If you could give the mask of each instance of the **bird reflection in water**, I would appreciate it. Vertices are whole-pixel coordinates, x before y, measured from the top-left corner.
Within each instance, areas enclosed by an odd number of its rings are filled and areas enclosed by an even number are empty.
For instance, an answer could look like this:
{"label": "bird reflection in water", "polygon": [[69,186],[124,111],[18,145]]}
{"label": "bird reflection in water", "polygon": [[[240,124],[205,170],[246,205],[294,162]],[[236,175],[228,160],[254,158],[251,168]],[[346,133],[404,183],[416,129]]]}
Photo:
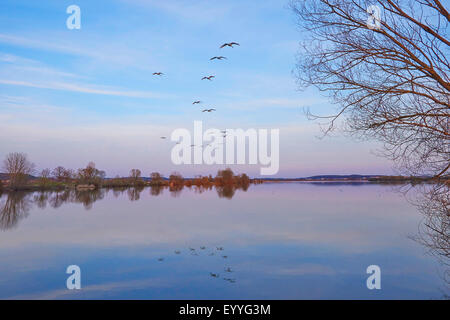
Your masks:
{"label": "bird reflection in water", "polygon": [[[195,248],[191,247],[186,248],[188,249],[192,256],[201,256],[201,251],[199,251]],[[216,272],[209,272],[210,277],[215,278],[220,278],[220,273]],[[234,272],[232,268],[228,266],[223,268],[224,272],[229,274],[233,272]],[[230,283],[235,283],[237,279],[233,278],[224,278],[222,279]],[[224,247],[217,247],[216,246],[215,251],[224,251]],[[178,249],[173,252],[177,255],[178,255],[182,252]],[[157,259],[159,262],[163,262],[165,257],[161,257]],[[215,252],[211,252],[207,254],[207,256],[211,256],[215,255]],[[200,246],[200,250],[205,250],[207,246]],[[222,256],[223,258],[227,258],[229,256]]]}

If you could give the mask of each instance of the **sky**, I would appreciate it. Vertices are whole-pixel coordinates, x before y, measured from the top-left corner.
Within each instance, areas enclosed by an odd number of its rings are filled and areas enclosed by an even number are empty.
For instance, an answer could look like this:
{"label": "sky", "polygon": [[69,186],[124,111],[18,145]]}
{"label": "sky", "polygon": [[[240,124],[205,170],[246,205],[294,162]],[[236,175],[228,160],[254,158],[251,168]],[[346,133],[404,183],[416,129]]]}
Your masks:
{"label": "sky", "polygon": [[[234,129],[280,129],[280,168],[275,177],[299,177],[320,174],[393,174],[392,162],[375,155],[380,145],[373,141],[359,141],[340,132],[323,138],[319,123],[306,119],[304,107],[319,115],[331,115],[336,109],[324,95],[314,88],[299,91],[293,73],[303,34],[297,27],[295,17],[288,7],[288,1],[224,0],[219,1],[147,0],[70,1],[56,0],[0,0],[0,159],[12,152],[25,152],[38,170],[59,166],[79,169],[92,161],[110,177],[127,175],[131,168],[139,168],[145,177],[155,170],[167,175],[176,170],[188,177],[200,174],[215,174],[219,168],[231,167],[235,172],[259,176],[261,165],[174,165],[171,160],[172,141],[159,137],[168,136],[176,129],[183,128],[193,131],[194,120],[203,121],[203,128]],[[81,28],[71,30],[66,27],[67,7],[74,4],[81,8]],[[233,41],[241,46],[219,49],[221,44]],[[211,56],[225,55],[228,60],[210,61]],[[214,81],[200,80],[204,75],[216,75]],[[200,112],[205,107],[217,109],[209,114]],[[200,106],[191,104],[195,99],[204,102]],[[153,76],[152,72],[164,72],[163,77]]]}

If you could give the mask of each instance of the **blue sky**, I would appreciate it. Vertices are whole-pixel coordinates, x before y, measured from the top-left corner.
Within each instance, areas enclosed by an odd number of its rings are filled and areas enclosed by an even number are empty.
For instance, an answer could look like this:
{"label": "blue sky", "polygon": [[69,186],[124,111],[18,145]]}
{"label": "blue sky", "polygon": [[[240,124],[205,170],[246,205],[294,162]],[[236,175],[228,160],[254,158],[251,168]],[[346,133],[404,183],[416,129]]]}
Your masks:
{"label": "blue sky", "polygon": [[[166,175],[175,170],[187,176],[217,172],[219,166],[195,165],[174,166],[169,159],[172,142],[158,138],[169,135],[176,128],[192,129],[194,120],[203,120],[205,128],[280,128],[280,170],[277,176],[293,177],[317,174],[378,173],[392,173],[391,163],[372,154],[378,146],[372,142],[358,142],[339,134],[322,139],[318,124],[307,120],[302,110],[306,107],[319,114],[331,114],[335,108],[315,88],[299,92],[292,74],[302,35],[296,26],[295,18],[287,7],[287,1],[186,1],[172,0],[46,1],[2,0],[0,6],[0,158],[13,151],[26,152],[39,169],[61,165],[78,169],[92,160],[110,176],[127,174],[131,168],[140,168],[145,175],[155,170]],[[81,9],[81,30],[66,29],[66,7],[76,3]],[[231,166],[236,171],[259,175],[259,166]],[[240,47],[219,49],[220,44],[231,41],[240,42]],[[223,54],[228,60],[210,62],[209,57]],[[216,76],[213,82],[201,81],[201,77],[212,74]],[[217,108],[217,112],[205,114],[200,111],[205,107]],[[165,77],[155,77],[150,74],[157,71],[165,72]],[[204,101],[202,106],[191,106],[194,100]]]}

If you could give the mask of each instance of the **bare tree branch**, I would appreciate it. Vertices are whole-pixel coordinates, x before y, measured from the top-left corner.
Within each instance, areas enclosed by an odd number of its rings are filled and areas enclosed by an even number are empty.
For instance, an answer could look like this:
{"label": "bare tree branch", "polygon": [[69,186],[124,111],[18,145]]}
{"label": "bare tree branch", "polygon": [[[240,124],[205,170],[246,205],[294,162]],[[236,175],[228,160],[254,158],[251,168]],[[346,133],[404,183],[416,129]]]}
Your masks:
{"label": "bare tree branch", "polygon": [[[309,117],[315,119],[328,119],[326,133],[334,129],[338,118],[345,119],[345,129],[362,137],[379,139],[385,144],[384,154],[398,163],[399,167],[410,174],[448,175],[450,156],[449,118],[450,114],[450,64],[447,57],[450,56],[449,13],[440,1],[424,0],[380,0],[376,1],[358,0],[292,0],[291,7],[298,18],[300,27],[307,31],[308,39],[304,41],[303,50],[299,56],[297,67],[297,77],[301,88],[312,85],[328,95],[339,108],[336,114],[319,117],[308,112]],[[367,8],[374,4],[381,9],[380,28],[369,28]]]}

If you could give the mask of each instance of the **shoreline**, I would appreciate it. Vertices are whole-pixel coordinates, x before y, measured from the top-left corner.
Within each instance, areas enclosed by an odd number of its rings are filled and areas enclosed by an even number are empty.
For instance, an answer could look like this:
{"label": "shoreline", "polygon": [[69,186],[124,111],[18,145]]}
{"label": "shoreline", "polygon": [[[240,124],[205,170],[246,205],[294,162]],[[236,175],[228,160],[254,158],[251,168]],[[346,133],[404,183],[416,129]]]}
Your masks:
{"label": "shoreline", "polygon": [[[63,184],[59,183],[46,186],[42,186],[33,184],[12,188],[5,186],[0,189],[0,193],[5,192],[26,192],[49,191],[56,191],[73,190],[81,192],[88,191],[93,191],[101,189],[118,189],[141,188],[151,187],[152,188],[165,188],[174,189],[188,187],[186,188],[197,187],[209,188],[216,187],[227,187],[239,189],[241,187],[236,184],[220,184],[212,182],[205,184],[194,184],[192,179],[185,179],[183,182],[175,185],[168,182],[168,180],[157,184],[149,182],[145,182],[137,184],[125,184],[121,185],[107,184],[93,185],[71,184]],[[320,179],[322,180],[311,179],[250,179],[249,185],[255,184],[264,184],[299,183],[322,184],[341,184],[374,185],[405,185],[409,184],[413,185],[424,184],[438,184],[442,183],[450,185],[450,180],[446,178],[435,179],[429,178],[425,179],[411,178],[398,180],[368,179],[349,180],[351,179]]]}

